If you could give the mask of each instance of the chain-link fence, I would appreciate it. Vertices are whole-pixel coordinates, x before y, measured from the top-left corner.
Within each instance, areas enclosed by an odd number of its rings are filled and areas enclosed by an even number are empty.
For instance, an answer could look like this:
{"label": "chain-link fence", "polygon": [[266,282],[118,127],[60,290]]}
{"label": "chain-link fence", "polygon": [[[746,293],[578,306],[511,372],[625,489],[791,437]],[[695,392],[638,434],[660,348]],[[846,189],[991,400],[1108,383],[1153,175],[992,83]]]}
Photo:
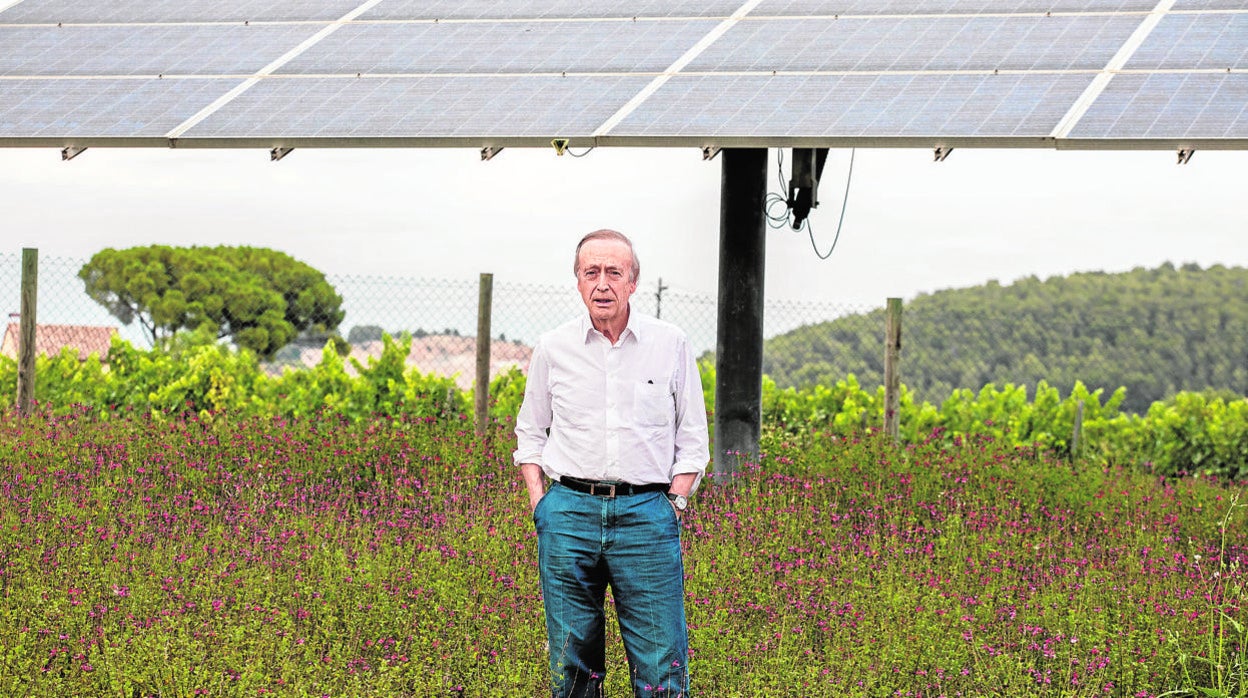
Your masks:
{"label": "chain-link fence", "polygon": [[[919,398],[939,405],[956,387],[977,390],[989,383],[1034,385],[1042,379],[1066,394],[1076,381],[1110,392],[1122,385],[1129,389],[1124,408],[1136,412],[1177,391],[1213,388],[1241,394],[1248,389],[1248,358],[1200,357],[1203,344],[1176,348],[1170,338],[1157,339],[1130,316],[1049,315],[1043,318],[927,302],[929,295],[907,304],[903,318],[901,379]],[[364,362],[381,354],[381,333],[413,337],[408,363],[423,372],[454,376],[466,388],[475,375],[478,279],[421,279],[330,275],[324,278],[340,298],[340,321],[332,333],[310,325],[296,331],[277,349],[264,352],[269,371],[315,366],[327,341],[336,334],[339,347]],[[782,387],[830,384],[853,373],[867,389],[883,384],[884,298],[877,307],[778,300],[766,301],[764,371]],[[38,263],[38,352],[55,353],[67,346],[83,355],[106,352],[113,332],[139,347],[151,347],[155,337],[136,320],[125,324],[89,295],[80,272],[87,260],[44,257]],[[492,371],[527,366],[531,346],[542,332],[585,311],[574,285],[546,286],[511,283],[495,277],[492,306]],[[202,295],[148,310],[147,322],[173,324],[224,316],[222,336],[235,339],[274,319],[275,310],[230,308],[263,296],[236,279],[228,288],[213,288],[205,281],[180,284],[178,294],[195,296],[186,289],[204,288]],[[632,301],[641,312],[656,314],[684,328],[699,355],[715,351],[716,298],[661,288],[661,282],[639,287]],[[0,254],[0,296],[10,304],[3,353],[16,356],[21,275],[21,256]],[[1248,346],[1248,329],[1215,314],[1204,321],[1218,332],[1239,336],[1238,347]],[[312,308],[296,288],[279,306]],[[1141,347],[1160,342],[1161,348],[1140,354]]]}
{"label": "chain-link fence", "polygon": [[[475,376],[475,341],[479,295],[478,279],[424,279],[327,274],[326,280],[341,298],[344,314],[336,332],[352,346],[352,354],[363,360],[380,355],[382,332],[397,337],[405,333],[412,335],[410,363],[426,372],[460,376],[461,383]],[[87,260],[41,256],[38,271],[38,319],[41,352],[57,352],[64,345],[87,352],[106,350],[111,332],[139,347],[150,348],[156,338],[136,319],[126,325],[89,296],[79,275]],[[512,283],[494,278],[490,319],[495,371],[514,365],[526,368],[529,349],[541,333],[585,311],[573,282],[561,286]],[[716,298],[662,288],[657,284],[639,287],[631,302],[643,313],[659,316],[684,328],[699,356],[714,351],[716,340]],[[769,301],[765,313],[765,335],[770,337],[806,325],[864,312],[870,308],[803,302]],[[270,355],[267,362],[272,369],[316,365],[328,338],[324,333],[306,332]],[[20,255],[0,255],[0,297],[9,299],[10,323],[16,333],[20,278]]]}

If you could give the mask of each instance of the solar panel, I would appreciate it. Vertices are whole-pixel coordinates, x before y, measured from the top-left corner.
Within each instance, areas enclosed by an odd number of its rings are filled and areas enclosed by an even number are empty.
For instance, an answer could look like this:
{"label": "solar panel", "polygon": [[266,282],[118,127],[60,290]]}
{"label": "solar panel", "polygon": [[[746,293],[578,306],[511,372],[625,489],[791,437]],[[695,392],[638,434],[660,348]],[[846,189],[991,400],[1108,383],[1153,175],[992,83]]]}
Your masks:
{"label": "solar panel", "polygon": [[630,18],[635,17],[725,17],[733,13],[741,4],[740,0],[643,0],[639,2],[618,2],[570,0],[387,0],[362,15],[365,20],[383,19],[391,20],[538,19]]}
{"label": "solar panel", "polygon": [[1153,0],[841,0],[830,2],[823,0],[765,0],[750,14],[754,16],[774,16],[787,15],[803,17],[812,16],[899,15],[986,14],[1006,14],[1029,13],[1036,14],[1074,12],[1115,12],[1152,10],[1157,3]]}
{"label": "solar panel", "polygon": [[674,78],[612,131],[612,135],[667,137],[706,135],[711,137],[744,138],[761,131],[773,136],[806,139],[826,137],[836,139],[854,138],[1007,136],[1039,138],[1047,135],[1092,77],[1081,75],[851,75],[779,76],[766,78],[710,75]]}
{"label": "solar panel", "polygon": [[1138,16],[1098,15],[1046,17],[1035,15],[1022,17],[991,16],[902,18],[784,19],[740,22],[688,66],[691,71],[895,71],[1099,69],[1106,64],[1139,23]]}
{"label": "solar panel", "polygon": [[544,146],[553,134],[568,137],[587,136],[620,105],[619,94],[631,94],[642,88],[649,78],[622,76],[583,76],[477,77],[433,77],[266,79],[187,133],[189,138],[289,139],[339,139],[380,138],[398,139],[471,138],[486,133],[515,138],[537,137]]}
{"label": "solar panel", "polygon": [[325,21],[339,19],[360,4],[355,0],[214,0],[210,3],[181,0],[110,0],[106,2],[89,2],[82,0],[23,0],[0,14],[0,23],[66,23],[123,23],[127,24],[185,22],[243,22],[320,20]]}
{"label": "solar panel", "polygon": [[1248,80],[1248,1],[1210,0],[644,0],[613,3],[576,0],[124,0],[104,4],[72,0],[21,0],[0,11],[0,145],[105,144],[201,146],[540,145],[555,137],[572,138],[579,145],[963,145],[1017,147],[1192,147],[1247,147],[1244,83]]}
{"label": "solar panel", "polygon": [[1127,69],[1142,70],[1190,69],[1248,69],[1248,14],[1232,13],[1190,14],[1171,15],[1163,18],[1157,28],[1138,50],[1127,65]]}
{"label": "solar panel", "polygon": [[1158,73],[1148,75],[1120,75],[1111,83],[1102,96],[1089,110],[1071,135],[1077,138],[1096,139],[1248,139],[1248,74],[1204,74]]}
{"label": "solar panel", "polygon": [[0,84],[3,89],[3,106],[0,110],[0,138],[29,138],[39,143],[47,139],[66,138],[66,144],[72,145],[84,139],[162,139],[161,144],[168,145],[163,137],[168,131],[206,106],[237,82],[229,79],[71,79],[10,80]]}
{"label": "solar panel", "polygon": [[1172,9],[1176,11],[1203,10],[1243,10],[1248,9],[1242,0],[1177,0]]}
{"label": "solar panel", "polygon": [[176,74],[187,75],[251,75],[315,32],[304,25],[215,25],[140,25],[0,26],[0,75],[52,76],[119,76]]}
{"label": "solar panel", "polygon": [[360,73],[401,74],[579,72],[621,73],[662,71],[688,49],[688,37],[704,35],[716,24],[709,20],[645,21],[608,21],[509,22],[361,24],[342,28],[282,68],[281,73],[355,74]]}

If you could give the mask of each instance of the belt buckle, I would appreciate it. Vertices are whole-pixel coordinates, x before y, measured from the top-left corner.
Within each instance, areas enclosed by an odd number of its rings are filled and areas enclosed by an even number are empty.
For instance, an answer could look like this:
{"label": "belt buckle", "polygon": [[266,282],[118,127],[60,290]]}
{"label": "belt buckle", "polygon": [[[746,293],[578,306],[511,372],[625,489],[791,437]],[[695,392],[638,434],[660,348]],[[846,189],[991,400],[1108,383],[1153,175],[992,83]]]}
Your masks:
{"label": "belt buckle", "polygon": [[600,487],[605,487],[607,488],[605,496],[609,498],[614,498],[616,495],[616,485],[614,484],[607,486],[601,483],[593,483],[590,487],[590,495],[599,495],[597,489]]}

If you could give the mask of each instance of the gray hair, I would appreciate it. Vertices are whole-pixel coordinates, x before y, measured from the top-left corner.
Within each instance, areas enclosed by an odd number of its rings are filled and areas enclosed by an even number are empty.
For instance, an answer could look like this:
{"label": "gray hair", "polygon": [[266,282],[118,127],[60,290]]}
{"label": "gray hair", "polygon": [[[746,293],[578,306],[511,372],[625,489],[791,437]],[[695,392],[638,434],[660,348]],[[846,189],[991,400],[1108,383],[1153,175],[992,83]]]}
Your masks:
{"label": "gray hair", "polygon": [[632,260],[630,281],[635,283],[639,277],[640,269],[640,264],[632,243],[628,237],[617,231],[609,229],[600,229],[585,235],[577,245],[573,270],[575,275],[579,274],[579,254],[584,244],[592,240],[613,240],[622,242],[628,246]]}

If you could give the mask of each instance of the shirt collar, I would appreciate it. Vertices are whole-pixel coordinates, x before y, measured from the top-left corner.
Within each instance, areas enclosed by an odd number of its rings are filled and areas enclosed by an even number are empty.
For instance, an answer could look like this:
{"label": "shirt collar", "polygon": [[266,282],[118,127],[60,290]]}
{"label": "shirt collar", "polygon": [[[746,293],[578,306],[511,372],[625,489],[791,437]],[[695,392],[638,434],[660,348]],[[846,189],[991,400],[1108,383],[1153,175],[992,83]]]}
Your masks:
{"label": "shirt collar", "polygon": [[[634,341],[639,341],[641,332],[640,330],[643,323],[639,318],[639,314],[631,308],[630,303],[629,321],[621,335],[620,342],[627,340],[631,336]],[[581,328],[586,344],[590,341],[591,337],[596,333],[600,335],[594,327],[588,313],[581,316]]]}

